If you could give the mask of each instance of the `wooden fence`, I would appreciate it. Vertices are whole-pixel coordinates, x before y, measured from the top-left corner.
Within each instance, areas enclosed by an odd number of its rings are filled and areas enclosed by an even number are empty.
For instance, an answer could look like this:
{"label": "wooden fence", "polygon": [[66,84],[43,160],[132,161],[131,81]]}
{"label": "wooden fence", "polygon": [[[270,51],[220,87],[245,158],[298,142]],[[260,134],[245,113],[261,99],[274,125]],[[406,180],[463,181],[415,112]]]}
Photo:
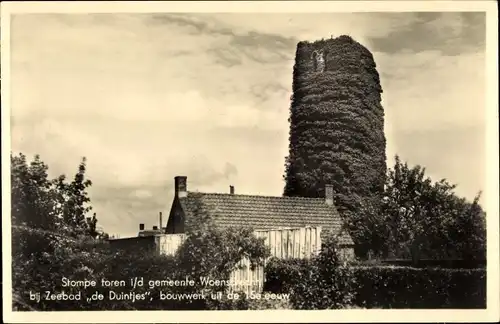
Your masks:
{"label": "wooden fence", "polygon": [[186,237],[185,234],[162,234],[156,236],[158,250],[159,254],[172,255],[175,253]]}
{"label": "wooden fence", "polygon": [[[272,230],[259,230],[254,232],[257,237],[265,238],[265,244],[270,247],[272,257],[283,258],[309,258],[319,252],[321,245],[321,227],[303,227],[301,228],[283,228]],[[252,270],[249,259],[245,258],[238,263],[236,270],[231,273],[230,280],[234,284],[230,287],[230,291],[243,291],[248,294],[251,292],[261,292],[263,288],[265,278],[263,265]],[[165,254],[170,255],[174,254],[185,239],[185,234],[163,234],[157,236],[157,244],[160,254]]]}
{"label": "wooden fence", "polygon": [[303,227],[299,228],[286,228],[274,230],[269,230],[265,231],[261,230],[255,231],[255,235],[261,238],[265,238],[265,244],[270,247],[271,252],[271,256],[284,259],[291,258],[308,258],[320,251],[321,245],[321,227]]}
{"label": "wooden fence", "polygon": [[229,288],[229,292],[238,291],[243,291],[248,295],[252,292],[261,292],[263,289],[265,278],[264,266],[255,267],[252,271],[250,261],[248,258],[243,258],[237,265],[236,269],[232,272],[230,276],[230,280],[233,284]]}

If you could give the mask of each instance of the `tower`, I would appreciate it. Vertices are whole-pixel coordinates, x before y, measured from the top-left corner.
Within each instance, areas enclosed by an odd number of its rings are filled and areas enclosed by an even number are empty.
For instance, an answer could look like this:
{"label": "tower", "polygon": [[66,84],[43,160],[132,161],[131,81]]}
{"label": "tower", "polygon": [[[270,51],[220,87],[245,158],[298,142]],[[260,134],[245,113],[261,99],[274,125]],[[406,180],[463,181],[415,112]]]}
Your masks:
{"label": "tower", "polygon": [[290,132],[289,155],[286,160],[284,196],[324,197],[325,184],[332,184],[337,208],[341,211],[355,211],[357,203],[360,199],[377,196],[383,192],[386,170],[386,162],[384,126],[384,112],[381,103],[382,89],[373,56],[366,48],[348,36],[311,42],[299,42],[297,46],[293,76],[293,91],[290,113]]}

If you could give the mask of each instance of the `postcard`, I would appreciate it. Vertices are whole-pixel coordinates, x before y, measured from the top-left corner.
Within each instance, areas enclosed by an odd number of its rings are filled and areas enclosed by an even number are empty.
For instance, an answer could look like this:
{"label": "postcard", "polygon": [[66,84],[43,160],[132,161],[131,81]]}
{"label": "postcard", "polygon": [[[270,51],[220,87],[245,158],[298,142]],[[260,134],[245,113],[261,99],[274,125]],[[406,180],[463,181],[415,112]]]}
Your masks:
{"label": "postcard", "polygon": [[3,298],[4,321],[13,323],[326,322],[478,322],[499,320],[498,107],[498,19],[494,1],[236,1],[40,2],[1,2]]}

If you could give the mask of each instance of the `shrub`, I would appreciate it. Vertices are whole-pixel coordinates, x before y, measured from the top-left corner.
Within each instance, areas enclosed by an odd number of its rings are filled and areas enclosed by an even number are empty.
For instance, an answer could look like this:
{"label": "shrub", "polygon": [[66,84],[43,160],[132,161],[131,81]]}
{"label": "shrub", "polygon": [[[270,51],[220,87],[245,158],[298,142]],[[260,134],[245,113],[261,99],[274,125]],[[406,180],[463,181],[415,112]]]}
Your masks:
{"label": "shrub", "polygon": [[[283,292],[292,292],[292,301],[295,307],[302,305],[306,308],[326,308],[323,306],[341,306],[331,302],[331,298],[338,300],[337,295],[324,287],[333,282],[344,282],[344,289],[350,289],[350,293],[345,291],[342,295],[353,297],[350,301],[346,300],[344,307],[365,308],[418,308],[422,309],[443,308],[486,308],[486,269],[469,269],[419,268],[387,266],[351,266],[349,274],[353,280],[349,285],[345,284],[345,280],[340,280],[335,276],[342,275],[342,271],[337,270],[330,278],[316,278],[320,281],[309,280],[317,269],[314,264],[308,269],[304,260],[273,260],[270,267],[266,267],[266,279],[273,283],[272,287],[266,285],[266,289]],[[319,298],[324,298],[329,295],[328,300],[316,302]]]}
{"label": "shrub", "polygon": [[275,293],[289,293],[298,280],[302,278],[311,265],[311,261],[307,259],[280,259],[273,257],[266,264],[265,271],[266,279],[264,287],[264,290]]}
{"label": "shrub", "polygon": [[[70,238],[53,232],[30,228],[20,227],[12,227],[12,234],[13,241],[19,244],[13,250],[13,274],[12,279],[14,299],[13,307],[22,310],[34,309],[38,310],[73,309],[88,309],[91,304],[68,300],[64,301],[46,301],[42,299],[38,302],[29,299],[30,293],[49,291],[53,293],[63,292],[70,293],[77,293],[82,288],[74,287],[61,287],[63,277],[73,280],[100,280],[106,267],[109,263],[111,256],[108,252],[107,246],[99,241],[82,237],[78,238]],[[34,241],[43,246],[38,250],[26,249],[25,244],[32,245]]]}
{"label": "shrub", "polygon": [[374,308],[486,308],[486,271],[482,269],[456,269],[434,268],[423,268],[375,266],[376,267],[353,267],[354,273],[358,283],[355,302],[359,307]]}
{"label": "shrub", "polygon": [[338,256],[336,249],[336,242],[333,237],[325,235],[325,239],[322,245],[322,249],[319,255],[309,260],[271,260],[266,267],[266,281],[268,281],[266,289],[278,292],[290,292],[290,302],[294,309],[335,309],[348,307],[352,304],[354,296],[351,285],[356,284],[349,267],[342,263]]}
{"label": "shrub", "polygon": [[[252,267],[263,265],[265,259],[270,255],[270,251],[265,245],[263,239],[255,237],[252,229],[244,228],[231,228],[221,229],[207,221],[202,229],[193,226],[188,230],[186,239],[176,253],[177,271],[180,278],[193,278],[196,282],[196,286],[191,288],[195,291],[202,291],[207,295],[215,294],[219,292],[227,293],[229,286],[225,285],[217,286],[209,286],[202,284],[200,278],[204,277],[216,280],[229,281],[231,273],[244,258],[249,258]],[[240,292],[241,298],[236,300],[224,299],[206,299],[204,305],[197,309],[248,309],[247,302],[243,299],[244,294]],[[204,217],[201,212],[195,217]]]}
{"label": "shrub", "polygon": [[292,305],[288,299],[275,300],[265,299],[251,299],[253,300],[248,300],[246,309],[253,310],[262,310],[277,309],[281,310],[286,309],[292,309]]}

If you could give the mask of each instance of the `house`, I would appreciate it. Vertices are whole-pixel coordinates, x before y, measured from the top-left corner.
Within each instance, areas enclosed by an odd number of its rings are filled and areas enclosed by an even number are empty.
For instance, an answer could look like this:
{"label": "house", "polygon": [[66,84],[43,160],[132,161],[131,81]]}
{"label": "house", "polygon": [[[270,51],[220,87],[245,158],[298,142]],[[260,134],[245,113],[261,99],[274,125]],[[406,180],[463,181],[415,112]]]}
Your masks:
{"label": "house", "polygon": [[[154,227],[150,230],[146,230],[144,224],[142,223],[140,224],[139,225],[139,231],[138,236],[141,237],[153,236],[155,235],[162,234],[163,232],[162,230],[157,227],[159,226],[152,226]],[[161,217],[161,212],[160,214],[160,219]],[[161,220],[160,223],[161,225]]]}
{"label": "house", "polygon": [[185,232],[186,220],[194,214],[198,208],[212,218],[218,227],[250,227],[256,230],[273,230],[285,228],[320,227],[324,230],[329,230],[336,234],[342,256],[352,260],[354,256],[354,244],[350,236],[344,229],[344,224],[333,202],[333,186],[327,185],[325,189],[326,198],[279,197],[235,194],[234,187],[230,186],[230,193],[211,193],[191,192],[187,191],[187,176],[176,176],[174,180],[175,188],[175,193],[166,227],[161,229],[167,234],[180,234]]}

